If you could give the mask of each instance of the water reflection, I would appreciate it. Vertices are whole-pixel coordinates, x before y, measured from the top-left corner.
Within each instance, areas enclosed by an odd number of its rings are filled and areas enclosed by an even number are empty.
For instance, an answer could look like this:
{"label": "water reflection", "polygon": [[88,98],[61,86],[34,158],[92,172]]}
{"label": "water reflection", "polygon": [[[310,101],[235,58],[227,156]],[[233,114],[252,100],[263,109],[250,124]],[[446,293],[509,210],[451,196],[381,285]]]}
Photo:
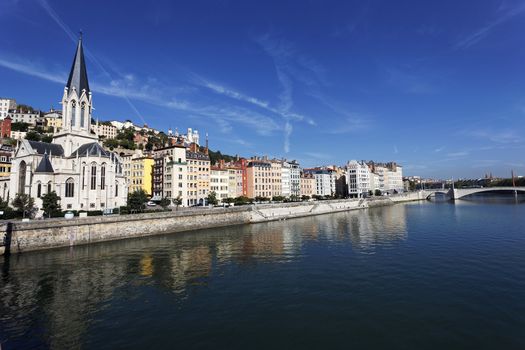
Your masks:
{"label": "water reflection", "polygon": [[182,301],[188,298],[192,289],[206,287],[212,277],[220,278],[220,271],[231,266],[242,269],[253,264],[289,264],[305,257],[305,246],[312,242],[327,244],[349,244],[355,252],[373,253],[377,249],[394,245],[407,237],[406,207],[402,205],[268,223],[207,230],[189,233],[150,237],[56,250],[16,255],[2,262],[2,279],[0,285],[0,342],[23,347],[46,345],[55,348],[77,348],[82,344],[90,326],[97,322],[96,316],[122,299],[137,297],[128,293],[133,288],[160,288],[173,294],[176,299]]}

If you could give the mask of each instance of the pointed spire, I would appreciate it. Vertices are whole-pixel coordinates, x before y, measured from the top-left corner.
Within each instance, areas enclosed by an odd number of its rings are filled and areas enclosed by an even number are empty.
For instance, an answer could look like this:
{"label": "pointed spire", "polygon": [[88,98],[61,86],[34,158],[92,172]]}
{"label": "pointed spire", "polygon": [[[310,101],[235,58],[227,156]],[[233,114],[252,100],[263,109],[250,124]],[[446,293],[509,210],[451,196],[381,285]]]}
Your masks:
{"label": "pointed spire", "polygon": [[82,32],[80,32],[77,48],[66,87],[71,91],[73,87],[77,90],[77,94],[80,96],[82,94],[82,90],[85,90],[88,95],[90,92],[85,61],[84,56],[82,42]]}

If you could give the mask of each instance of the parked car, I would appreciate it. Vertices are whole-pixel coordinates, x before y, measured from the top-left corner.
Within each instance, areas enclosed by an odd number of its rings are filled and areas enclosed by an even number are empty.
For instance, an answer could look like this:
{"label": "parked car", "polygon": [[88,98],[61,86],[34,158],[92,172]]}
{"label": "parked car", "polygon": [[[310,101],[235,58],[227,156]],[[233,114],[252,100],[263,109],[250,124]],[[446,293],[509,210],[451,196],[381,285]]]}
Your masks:
{"label": "parked car", "polygon": [[152,201],[148,201],[147,204],[147,206],[152,207],[156,206],[156,203]]}

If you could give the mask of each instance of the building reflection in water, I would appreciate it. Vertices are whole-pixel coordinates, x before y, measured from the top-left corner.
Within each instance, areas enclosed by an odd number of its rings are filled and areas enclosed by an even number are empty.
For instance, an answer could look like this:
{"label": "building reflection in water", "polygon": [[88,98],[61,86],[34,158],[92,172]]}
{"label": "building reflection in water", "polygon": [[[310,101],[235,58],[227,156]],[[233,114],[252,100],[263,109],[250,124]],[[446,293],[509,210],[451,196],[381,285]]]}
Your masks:
{"label": "building reflection in water", "polygon": [[[3,273],[0,283],[0,331],[0,342],[8,339],[29,337],[34,340],[36,347],[44,345],[54,348],[75,348],[89,331],[90,324],[99,312],[116,300],[135,297],[128,290],[147,284],[171,291],[182,302],[192,295],[187,290],[204,287],[214,275],[219,276],[225,266],[235,265],[241,267],[261,263],[270,264],[287,263],[301,258],[305,247],[309,242],[324,241],[335,244],[346,243],[354,250],[372,253],[378,246],[389,246],[406,238],[406,206],[400,205],[361,211],[355,211],[260,224],[205,230],[199,232],[147,237],[139,239],[108,242],[94,245],[23,254],[12,256],[9,262],[1,261]],[[35,319],[42,323],[35,326]],[[35,334],[35,329],[43,334]]]}

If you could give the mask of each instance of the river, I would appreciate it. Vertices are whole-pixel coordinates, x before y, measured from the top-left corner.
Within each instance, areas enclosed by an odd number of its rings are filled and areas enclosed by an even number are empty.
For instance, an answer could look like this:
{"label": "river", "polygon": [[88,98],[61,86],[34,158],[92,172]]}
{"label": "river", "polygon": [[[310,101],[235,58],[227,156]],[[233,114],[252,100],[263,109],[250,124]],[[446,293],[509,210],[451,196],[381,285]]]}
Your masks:
{"label": "river", "polygon": [[0,342],[2,350],[43,348],[64,349],[179,349],[200,348],[251,349],[314,349],[325,348],[392,349],[525,349],[525,203],[459,201],[436,203],[413,203],[283,221],[149,237],[15,255],[6,260],[0,257]]}

